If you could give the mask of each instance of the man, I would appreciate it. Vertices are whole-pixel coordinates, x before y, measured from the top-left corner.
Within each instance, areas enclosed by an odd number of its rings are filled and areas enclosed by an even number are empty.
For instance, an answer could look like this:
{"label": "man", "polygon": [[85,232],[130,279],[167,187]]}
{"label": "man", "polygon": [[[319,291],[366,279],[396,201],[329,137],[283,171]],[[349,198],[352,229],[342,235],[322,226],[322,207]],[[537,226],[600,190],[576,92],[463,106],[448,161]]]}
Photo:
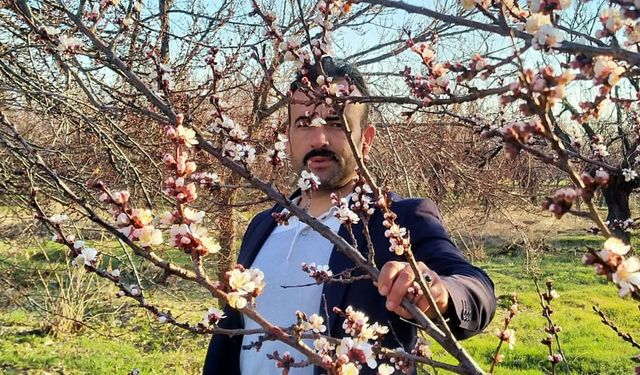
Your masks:
{"label": "man", "polygon": [[[325,333],[335,337],[347,336],[342,329],[342,318],[333,312],[333,306],[344,310],[348,305],[367,314],[370,324],[375,322],[389,326],[391,332],[385,336],[384,345],[390,348],[403,347],[410,352],[416,340],[416,328],[406,320],[413,316],[399,305],[414,283],[415,275],[403,258],[389,251],[389,239],[385,237],[382,213],[377,209],[370,218],[369,231],[376,253],[376,263],[381,269],[376,288],[371,281],[359,281],[348,284],[336,283],[308,286],[313,281],[301,270],[300,263],[328,265],[334,275],[354,266],[345,255],[334,249],[332,244],[295,217],[290,219],[288,225],[277,226],[272,214],[283,210],[277,205],[271,209],[258,214],[249,225],[240,250],[238,264],[261,269],[265,273],[266,288],[256,301],[258,312],[275,325],[287,327],[296,322],[295,312],[299,310],[310,316],[315,313],[327,318]],[[495,300],[492,283],[485,273],[469,264],[450,241],[442,225],[438,210],[433,201],[420,199],[402,199],[393,194],[391,210],[398,215],[396,222],[411,233],[412,248],[422,273],[431,276],[430,288],[440,312],[444,315],[457,338],[465,338],[480,332],[490,321],[495,311]],[[310,171],[320,179],[319,188],[308,194],[294,194],[296,204],[351,242],[348,232],[337,220],[330,196],[334,191],[344,198],[354,191],[356,178],[356,162],[342,126],[342,120],[331,107],[314,103],[303,88],[300,77],[291,87],[292,97],[289,109],[288,146],[294,172]],[[205,361],[204,374],[279,374],[274,361],[267,358],[267,354],[291,352],[296,361],[305,360],[302,355],[281,343],[270,341],[260,342],[260,351],[255,348],[259,335],[236,336],[214,335]],[[367,121],[368,105],[351,103],[346,105],[343,115],[353,132],[352,136],[363,157],[367,156],[374,140],[375,130]],[[359,72],[347,64],[338,65],[329,57],[322,60],[322,69],[312,69],[307,75],[308,82],[315,82],[321,71],[337,83],[345,83],[345,75],[357,89],[351,95],[368,96],[369,92]],[[259,328],[254,322],[227,308],[226,317],[219,323],[222,328]],[[352,227],[360,250],[364,255],[368,251],[361,222]],[[424,296],[416,296],[413,302],[430,317],[436,316]],[[309,366],[292,369],[291,374],[316,374],[324,372]],[[363,364],[361,373],[377,373]]]}

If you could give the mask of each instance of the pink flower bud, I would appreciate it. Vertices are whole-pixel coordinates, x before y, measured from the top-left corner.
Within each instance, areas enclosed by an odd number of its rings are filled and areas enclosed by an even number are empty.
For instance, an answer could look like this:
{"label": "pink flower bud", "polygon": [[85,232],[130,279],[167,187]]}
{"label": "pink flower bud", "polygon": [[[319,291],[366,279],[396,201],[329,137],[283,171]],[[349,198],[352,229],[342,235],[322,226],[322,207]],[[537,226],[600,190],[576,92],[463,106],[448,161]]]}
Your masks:
{"label": "pink flower bud", "polygon": [[174,158],[172,154],[166,153],[163,157],[162,159],[164,163],[168,166],[170,166],[176,163],[175,159]]}
{"label": "pink flower bud", "polygon": [[596,171],[595,182],[599,185],[605,185],[608,183],[609,179],[609,174],[605,171],[602,169],[598,169],[600,170]]}
{"label": "pink flower bud", "polygon": [[184,115],[180,113],[176,115],[176,126],[181,126],[184,120]]}
{"label": "pink flower bud", "polygon": [[166,136],[170,139],[174,139],[176,136],[176,132],[175,128],[171,126],[168,126],[164,128]]}

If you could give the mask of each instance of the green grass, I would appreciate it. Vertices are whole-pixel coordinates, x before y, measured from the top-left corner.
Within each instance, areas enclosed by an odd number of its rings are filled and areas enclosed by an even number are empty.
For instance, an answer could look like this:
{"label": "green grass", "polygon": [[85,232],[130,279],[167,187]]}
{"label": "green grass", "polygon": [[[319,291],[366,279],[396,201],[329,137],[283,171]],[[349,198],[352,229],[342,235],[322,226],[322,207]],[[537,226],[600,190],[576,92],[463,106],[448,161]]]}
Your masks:
{"label": "green grass", "polygon": [[[125,374],[137,368],[144,374],[195,374],[200,373],[209,338],[188,333],[173,327],[161,324],[129,301],[115,298],[116,287],[98,280],[95,298],[88,304],[85,320],[86,326],[74,333],[55,336],[42,332],[47,323],[40,311],[24,301],[16,289],[37,299],[42,296],[42,285],[34,275],[35,269],[50,274],[63,270],[66,250],[50,242],[46,247],[46,257],[38,246],[23,249],[0,245],[0,273],[13,280],[15,289],[3,287],[9,299],[4,303],[0,297],[0,373],[6,373]],[[537,258],[538,277],[542,286],[547,278],[553,279],[560,298],[552,303],[554,310],[553,319],[561,327],[560,338],[573,374],[630,374],[635,365],[630,358],[639,353],[622,340],[609,328],[600,323],[599,318],[591,309],[596,304],[623,330],[640,337],[640,322],[637,303],[619,298],[614,286],[595,274],[592,269],[580,265],[581,250],[586,246],[600,246],[602,240],[589,236],[564,236],[549,242],[555,249]],[[490,359],[498,342],[491,332],[501,325],[510,294],[516,291],[519,301],[519,312],[511,326],[516,330],[517,342],[513,350],[503,349],[505,360],[496,370],[496,374],[537,374],[549,372],[546,348],[538,342],[544,337],[545,320],[541,316],[539,302],[531,274],[525,271],[523,255],[513,254],[494,257],[478,265],[487,271],[495,282],[500,306],[494,321],[485,333],[463,342],[484,369],[489,369]],[[155,286],[152,281],[157,272],[137,262],[149,300],[163,309],[170,310],[182,320],[199,321],[204,311],[215,302],[192,284],[174,281],[168,286]],[[127,262],[117,244],[98,244],[114,256],[102,259],[125,270]],[[435,360],[451,361],[441,349],[433,348]],[[177,263],[187,261],[182,254],[166,253]],[[133,282],[131,272],[123,275]],[[55,282],[48,285],[55,290]]]}
{"label": "green grass", "polygon": [[[598,315],[592,310],[592,306],[597,306],[624,331],[640,337],[640,322],[637,302],[619,298],[614,286],[595,274],[592,268],[580,265],[580,253],[574,256],[566,247],[542,256],[539,262],[540,273],[535,275],[524,272],[523,257],[499,257],[478,265],[487,271],[496,285],[496,294],[499,298],[499,308],[495,318],[486,332],[464,342],[465,347],[484,369],[488,369],[498,341],[492,332],[503,325],[503,319],[510,304],[509,295],[515,292],[518,297],[519,314],[513,320],[510,327],[515,329],[517,342],[513,349],[503,346],[501,353],[505,355],[504,362],[496,368],[495,374],[531,374],[550,373],[551,366],[546,359],[548,354],[546,346],[539,343],[546,336],[544,329],[547,321],[542,317],[539,299],[535,289],[534,278],[538,278],[542,290],[547,279],[552,279],[560,298],[552,301],[553,314],[552,319],[563,330],[559,333],[561,345],[573,374],[630,374],[637,365],[630,359],[639,351],[622,340],[608,327],[601,323]],[[434,350],[434,359],[450,361],[442,350]],[[557,242],[579,246],[580,242],[570,237]],[[596,245],[597,241],[584,241],[589,246]],[[564,373],[564,368],[559,366],[558,373]]]}

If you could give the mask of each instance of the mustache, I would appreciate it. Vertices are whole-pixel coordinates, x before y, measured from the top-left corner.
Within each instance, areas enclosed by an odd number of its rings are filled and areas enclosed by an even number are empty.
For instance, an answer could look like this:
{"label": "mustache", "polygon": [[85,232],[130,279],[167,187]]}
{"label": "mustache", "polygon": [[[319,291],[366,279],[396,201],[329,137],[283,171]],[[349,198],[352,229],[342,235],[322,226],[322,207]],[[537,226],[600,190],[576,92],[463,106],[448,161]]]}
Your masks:
{"label": "mustache", "polygon": [[321,157],[325,157],[330,158],[336,161],[338,161],[338,157],[337,156],[333,151],[327,149],[323,149],[315,150],[315,149],[310,151],[304,156],[303,160],[303,164],[306,165],[309,159],[316,156]]}

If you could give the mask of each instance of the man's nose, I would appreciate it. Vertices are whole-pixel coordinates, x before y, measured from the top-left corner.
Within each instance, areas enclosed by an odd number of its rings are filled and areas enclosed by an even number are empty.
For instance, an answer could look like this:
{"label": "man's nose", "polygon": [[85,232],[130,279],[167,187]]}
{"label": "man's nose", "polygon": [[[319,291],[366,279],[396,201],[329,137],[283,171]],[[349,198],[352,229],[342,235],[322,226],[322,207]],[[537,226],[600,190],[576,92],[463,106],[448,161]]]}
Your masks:
{"label": "man's nose", "polygon": [[313,149],[321,149],[329,147],[329,140],[328,135],[326,131],[326,126],[319,126],[313,127],[309,135],[311,137],[310,144]]}

